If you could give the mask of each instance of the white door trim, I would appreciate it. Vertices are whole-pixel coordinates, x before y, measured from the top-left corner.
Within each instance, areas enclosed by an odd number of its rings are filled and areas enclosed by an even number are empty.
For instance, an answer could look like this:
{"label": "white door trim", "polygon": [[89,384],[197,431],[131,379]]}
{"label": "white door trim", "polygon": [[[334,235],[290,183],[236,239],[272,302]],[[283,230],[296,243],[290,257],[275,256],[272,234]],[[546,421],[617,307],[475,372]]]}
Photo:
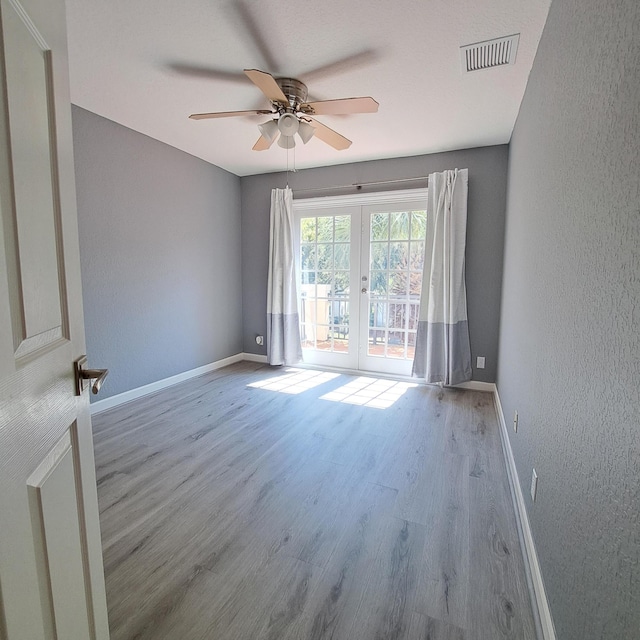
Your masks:
{"label": "white door trim", "polygon": [[294,212],[301,209],[312,208],[316,209],[321,208],[330,208],[355,205],[380,204],[384,204],[402,202],[406,200],[418,199],[422,198],[426,202],[428,189],[424,188],[395,191],[380,192],[361,194],[354,194],[334,196],[327,196],[301,199],[293,201],[293,208]]}

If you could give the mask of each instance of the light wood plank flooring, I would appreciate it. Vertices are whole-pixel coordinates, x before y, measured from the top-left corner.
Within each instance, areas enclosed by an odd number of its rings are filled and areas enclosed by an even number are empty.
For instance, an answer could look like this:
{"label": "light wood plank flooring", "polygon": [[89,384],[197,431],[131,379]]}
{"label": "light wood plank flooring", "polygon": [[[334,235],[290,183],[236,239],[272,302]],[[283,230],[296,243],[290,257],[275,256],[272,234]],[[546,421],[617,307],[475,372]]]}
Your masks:
{"label": "light wood plank flooring", "polygon": [[111,640],[466,640],[535,639],[535,630],[492,400],[487,394],[308,371],[300,373],[241,362],[94,416],[94,434]]}

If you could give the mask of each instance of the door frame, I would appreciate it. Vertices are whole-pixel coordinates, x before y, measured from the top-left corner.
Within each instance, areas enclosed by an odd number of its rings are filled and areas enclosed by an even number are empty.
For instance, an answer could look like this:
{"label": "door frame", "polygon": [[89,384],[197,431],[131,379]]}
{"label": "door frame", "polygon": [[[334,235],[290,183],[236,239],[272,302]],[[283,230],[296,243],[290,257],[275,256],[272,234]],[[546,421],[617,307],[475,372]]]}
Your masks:
{"label": "door frame", "polygon": [[[293,201],[293,210],[296,227],[294,240],[296,268],[296,276],[299,282],[300,267],[299,260],[299,241],[298,222],[305,214],[321,216],[323,213],[337,215],[348,209],[358,208],[357,218],[360,224],[357,233],[352,224],[351,235],[352,245],[357,235],[357,247],[352,246],[351,251],[352,266],[351,288],[358,296],[351,296],[351,314],[354,321],[350,326],[357,327],[358,339],[353,345],[350,341],[349,357],[339,358],[339,354],[331,353],[331,359],[320,353],[310,364],[314,366],[326,366],[340,369],[394,375],[404,375],[392,359],[383,359],[388,366],[385,371],[377,371],[362,366],[367,359],[362,352],[362,334],[367,318],[367,313],[363,313],[363,308],[368,306],[369,297],[367,293],[365,302],[364,295],[360,292],[364,266],[364,259],[361,245],[365,223],[363,207],[374,207],[381,210],[390,205],[420,200],[426,210],[428,188],[393,190],[298,199]],[[357,270],[357,277],[353,276]],[[335,360],[342,360],[341,364]]]}

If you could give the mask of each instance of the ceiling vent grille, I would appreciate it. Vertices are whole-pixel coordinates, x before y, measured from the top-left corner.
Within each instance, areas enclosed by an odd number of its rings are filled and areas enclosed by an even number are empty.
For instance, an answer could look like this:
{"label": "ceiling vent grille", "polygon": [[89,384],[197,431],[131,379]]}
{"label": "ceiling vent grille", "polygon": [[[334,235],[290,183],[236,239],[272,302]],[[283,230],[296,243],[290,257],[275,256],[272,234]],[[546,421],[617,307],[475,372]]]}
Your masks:
{"label": "ceiling vent grille", "polygon": [[467,45],[460,48],[461,54],[461,64],[463,73],[505,65],[514,64],[515,62],[519,39],[519,34],[509,36]]}

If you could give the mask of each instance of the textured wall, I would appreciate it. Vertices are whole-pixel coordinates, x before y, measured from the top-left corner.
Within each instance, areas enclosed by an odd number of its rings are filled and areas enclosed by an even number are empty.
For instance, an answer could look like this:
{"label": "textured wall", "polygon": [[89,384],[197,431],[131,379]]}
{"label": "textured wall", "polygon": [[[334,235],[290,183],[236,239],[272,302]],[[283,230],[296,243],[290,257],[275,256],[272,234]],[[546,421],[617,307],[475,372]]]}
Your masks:
{"label": "textured wall", "polygon": [[[469,168],[469,190],[466,265],[469,326],[474,380],[492,382],[496,380],[500,294],[502,278],[503,245],[508,147],[504,145],[429,155],[383,160],[305,170],[289,175],[289,183],[293,190],[322,188],[327,186],[424,176],[432,172],[455,168]],[[256,346],[255,335],[266,333],[266,310],[270,193],[272,188],[286,186],[286,173],[254,175],[242,178],[243,330],[245,352],[265,354],[267,349]],[[486,368],[480,371],[475,368],[476,356],[486,356]],[[301,195],[314,197],[324,195],[321,191]],[[401,186],[425,186],[421,183]]]}
{"label": "textured wall", "polygon": [[[519,412],[519,432],[510,436],[559,640],[638,640],[640,633],[640,161],[640,4],[635,0],[554,0],[511,142],[498,385],[508,424],[515,409]],[[540,477],[537,502],[531,504],[528,488],[534,465]]]}
{"label": "textured wall", "polygon": [[104,398],[236,354],[242,350],[241,326],[242,322],[240,238],[240,179],[203,161],[74,106],[73,124],[83,289],[88,356],[90,366],[107,367],[111,371],[99,398]]}

